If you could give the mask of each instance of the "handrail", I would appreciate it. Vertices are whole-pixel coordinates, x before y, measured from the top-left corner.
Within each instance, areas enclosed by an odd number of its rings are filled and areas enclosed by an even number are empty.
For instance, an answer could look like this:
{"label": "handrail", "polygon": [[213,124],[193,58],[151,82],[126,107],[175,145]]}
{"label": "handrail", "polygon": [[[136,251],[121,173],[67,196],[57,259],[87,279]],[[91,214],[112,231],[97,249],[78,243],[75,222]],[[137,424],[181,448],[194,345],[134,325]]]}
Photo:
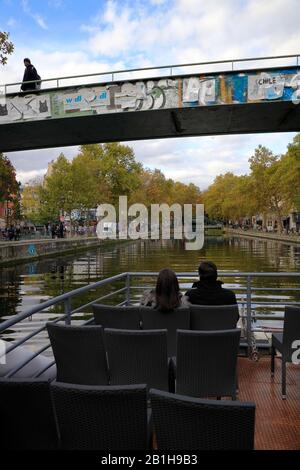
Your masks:
{"label": "handrail", "polygon": [[[16,315],[0,324],[0,333],[16,323],[23,320],[36,313],[46,309],[46,308],[61,302],[72,297],[88,291],[95,288],[108,284],[117,280],[123,279],[127,276],[132,277],[152,277],[157,276],[158,272],[124,272],[119,274],[96,282],[65,293],[41,303],[21,313]],[[226,272],[219,271],[219,277],[246,277],[250,276],[261,277],[300,277],[300,273],[296,272]],[[176,276],[183,278],[198,278],[198,272],[178,272]]]}
{"label": "handrail", "polygon": [[14,324],[27,318],[35,313],[39,312],[46,309],[46,308],[71,298],[72,297],[90,290],[110,283],[117,280],[123,279],[126,275],[126,273],[122,273],[96,282],[65,293],[41,303],[29,309],[22,313],[16,315],[0,324],[0,333]]}
{"label": "handrail", "polygon": [[[154,70],[165,70],[169,69],[171,77],[173,74],[173,68],[193,67],[206,65],[225,64],[231,64],[231,71],[234,71],[234,64],[241,62],[250,62],[266,60],[273,60],[295,58],[296,60],[296,66],[300,65],[298,59],[300,54],[291,54],[289,55],[267,56],[252,58],[230,59],[211,61],[167,65],[128,69],[86,74],[61,77],[56,77],[39,80],[26,81],[27,84],[34,83],[43,83],[52,81],[56,81],[57,87],[59,89],[59,81],[64,80],[93,77],[100,76],[111,75],[111,82],[116,82],[115,74],[119,74]],[[23,81],[5,84],[0,84],[0,88],[4,86],[5,94],[7,87],[21,85]],[[218,69],[215,73],[219,73]]]}
{"label": "handrail", "polygon": [[[108,278],[87,285],[55,297],[33,307],[20,314],[18,314],[0,324],[0,333],[5,331],[8,328],[31,316],[35,313],[40,312],[51,306],[64,302],[65,308],[65,312],[53,320],[54,323],[64,320],[69,324],[73,315],[82,311],[86,308],[102,300],[108,299],[119,294],[125,294],[125,300],[117,305],[126,305],[130,304],[130,292],[135,289],[140,289],[140,286],[131,285],[131,279],[138,277],[152,278],[157,276],[157,272],[145,271],[147,272],[124,272]],[[299,305],[300,302],[295,301],[291,302],[288,298],[284,301],[272,300],[266,302],[262,300],[256,299],[255,291],[283,291],[300,292],[300,287],[259,287],[253,286],[252,281],[255,278],[300,278],[300,272],[257,272],[219,271],[219,278],[245,278],[246,281],[245,286],[239,284],[233,288],[237,291],[242,291],[240,299],[238,296],[238,304],[244,308],[247,330],[247,340],[248,346],[251,342],[251,334],[256,331],[261,331],[261,328],[251,327],[252,319],[283,320],[281,314],[270,317],[262,312],[252,311],[253,304],[256,307],[267,305],[281,306],[288,305]],[[118,288],[91,301],[72,310],[71,307],[71,298],[81,294],[112,283],[119,280],[125,281],[125,287]],[[3,354],[8,354],[19,346],[40,333],[46,329],[46,321],[44,325],[40,326],[21,339],[10,343]],[[17,365],[7,373],[6,377],[11,377],[30,362],[41,353],[50,347],[50,343],[46,344]],[[198,278],[198,272],[177,272],[179,280]],[[39,375],[52,366],[53,362],[37,374]],[[84,324],[90,323],[93,320],[87,319]],[[49,312],[55,315],[55,312]]]}

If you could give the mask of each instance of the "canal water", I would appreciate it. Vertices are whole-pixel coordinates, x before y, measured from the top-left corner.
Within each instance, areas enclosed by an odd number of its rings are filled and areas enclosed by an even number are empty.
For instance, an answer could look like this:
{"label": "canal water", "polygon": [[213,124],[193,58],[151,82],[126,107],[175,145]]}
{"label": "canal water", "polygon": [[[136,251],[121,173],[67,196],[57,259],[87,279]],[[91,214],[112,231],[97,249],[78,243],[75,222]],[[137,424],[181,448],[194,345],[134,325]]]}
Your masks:
{"label": "canal water", "polygon": [[[220,271],[253,272],[300,272],[300,245],[283,243],[275,241],[233,236],[222,236],[218,237],[206,237],[204,247],[199,251],[186,251],[183,241],[141,241],[118,244],[106,248],[92,249],[83,253],[30,262],[10,267],[0,268],[0,322],[16,313],[22,312],[39,303],[68,291],[125,271],[158,271],[164,267],[169,267],[178,272],[196,272],[199,262],[205,259],[214,261]],[[261,307],[274,316],[282,311],[282,307],[272,306],[272,302],[281,300],[291,302],[300,300],[300,292],[288,291],[289,288],[300,287],[300,278],[289,279],[281,278],[275,280],[263,279],[254,281],[254,285],[262,287],[266,286],[285,287],[287,292],[260,292],[257,298],[267,298],[271,305]],[[40,314],[34,315],[30,328],[27,321],[23,323],[27,333],[40,319],[53,318],[63,313],[63,306],[58,306]],[[73,308],[97,297],[94,291],[76,299]],[[12,340],[24,333],[23,328],[12,330],[5,335],[5,339]],[[223,279],[230,288],[243,285],[242,280]],[[132,300],[136,302],[141,291],[132,291]],[[183,291],[191,285],[186,281],[182,286]],[[143,279],[140,281],[145,285],[151,281]],[[106,287],[106,293],[112,287]]]}

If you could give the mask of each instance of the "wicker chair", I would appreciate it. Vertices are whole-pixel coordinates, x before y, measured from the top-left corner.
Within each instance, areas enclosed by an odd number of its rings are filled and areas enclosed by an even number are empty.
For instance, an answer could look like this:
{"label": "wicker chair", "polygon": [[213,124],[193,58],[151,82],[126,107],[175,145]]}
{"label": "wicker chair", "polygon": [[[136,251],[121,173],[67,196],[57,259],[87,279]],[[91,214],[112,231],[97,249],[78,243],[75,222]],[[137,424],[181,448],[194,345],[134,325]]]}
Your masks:
{"label": "wicker chair", "polygon": [[235,330],[215,331],[188,331],[178,330],[177,348],[176,393],[198,397],[221,397],[230,396],[236,400],[237,368],[237,359],[240,336],[240,330],[236,329]]}
{"label": "wicker chair", "polygon": [[93,311],[95,324],[101,325],[105,328],[130,329],[140,329],[140,318],[139,307],[130,306],[124,307],[120,307],[97,304],[93,304]]}
{"label": "wicker chair", "polygon": [[0,406],[1,426],[2,430],[0,448],[6,450],[53,450],[58,448],[58,436],[55,419],[54,411],[50,394],[49,382],[38,379],[6,379],[0,378]]}
{"label": "wicker chair", "polygon": [[205,331],[214,330],[222,330],[235,329],[237,323],[239,319],[239,312],[238,305],[233,305],[216,306],[196,305],[190,305],[191,323],[191,330],[201,330]]}
{"label": "wicker chair", "polygon": [[146,450],[148,446],[149,436],[147,413],[147,391],[145,385],[138,385],[118,387],[89,386],[65,384],[55,382],[51,384],[61,441],[61,449],[90,450]]}
{"label": "wicker chair", "polygon": [[166,330],[149,330],[145,331],[127,330],[105,329],[105,341],[107,349],[110,378],[111,385],[121,385],[139,383],[146,383],[149,388],[154,387],[164,390],[168,390],[168,370],[167,347],[167,334]]}
{"label": "wicker chair", "polygon": [[161,311],[160,309],[155,309],[147,307],[142,307],[140,310],[142,325],[143,330],[156,329],[167,329],[168,355],[169,357],[176,356],[177,329],[183,329],[185,330],[190,328],[190,313],[189,308],[183,308],[181,307],[168,312]]}
{"label": "wicker chair", "polygon": [[172,450],[176,451],[189,450],[197,451],[204,450],[251,450],[254,446],[255,412],[255,403],[206,400],[192,398],[151,389],[150,393],[154,427],[159,451],[165,451]]}
{"label": "wicker chair", "polygon": [[[286,399],[286,364],[293,361],[293,354],[300,345],[299,343],[300,337],[300,307],[285,306],[285,312],[283,333],[278,333],[272,334],[271,357],[271,376],[274,377],[275,367],[275,363],[276,349],[281,353],[282,365],[282,399]],[[297,341],[298,339],[298,344],[293,346],[293,343]]]}
{"label": "wicker chair", "polygon": [[70,326],[60,325],[48,322],[47,328],[57,367],[57,380],[61,382],[76,384],[93,385],[104,385],[108,384],[108,375],[106,354],[103,337],[103,328],[100,326]]}

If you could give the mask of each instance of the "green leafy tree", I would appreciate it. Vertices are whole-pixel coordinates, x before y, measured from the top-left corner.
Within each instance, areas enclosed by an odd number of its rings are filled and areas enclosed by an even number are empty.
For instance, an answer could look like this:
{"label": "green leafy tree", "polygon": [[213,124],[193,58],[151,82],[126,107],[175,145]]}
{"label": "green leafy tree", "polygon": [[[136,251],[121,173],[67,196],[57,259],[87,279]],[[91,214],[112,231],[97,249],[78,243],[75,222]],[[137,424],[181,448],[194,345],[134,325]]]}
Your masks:
{"label": "green leafy tree", "polygon": [[[22,194],[21,206],[22,214],[26,221],[32,222],[36,224],[48,222],[49,216],[49,214],[43,214],[43,206],[41,202],[41,192],[42,182],[37,180],[25,185],[23,189]],[[56,219],[55,215],[53,219]]]}
{"label": "green leafy tree", "polygon": [[72,164],[73,179],[77,194],[77,203],[78,209],[86,210],[95,207],[99,204],[105,202],[109,202],[111,197],[111,188],[105,178],[103,165],[104,155],[104,151],[101,145],[96,144],[94,145],[85,145],[81,146],[79,154],[73,159]]}
{"label": "green leafy tree", "polygon": [[140,185],[140,176],[142,169],[142,165],[136,161],[133,150],[129,147],[116,142],[111,144],[97,145],[85,145],[81,146],[79,154],[74,158],[72,163],[73,179],[77,194],[77,199],[78,207],[87,209],[95,207],[99,204],[107,202],[117,205],[119,196],[126,195],[130,198]]}
{"label": "green leafy tree", "polygon": [[111,203],[117,203],[119,196],[126,195],[130,198],[133,192],[137,190],[140,184],[140,179],[139,177],[142,170],[142,165],[135,160],[134,152],[132,148],[118,143],[109,143],[103,145],[103,149],[102,172],[101,176],[111,190]]}
{"label": "green leafy tree", "polygon": [[264,217],[264,224],[265,226],[266,215],[270,213],[276,214],[280,230],[281,232],[283,229],[283,215],[288,212],[291,207],[284,182],[284,168],[280,157],[273,154],[272,151],[260,145],[255,151],[255,153],[250,159],[250,179],[251,197],[257,212],[261,212]]}
{"label": "green leafy tree", "polygon": [[236,220],[242,217],[245,217],[251,214],[252,204],[248,194],[249,186],[249,178],[246,176],[239,176],[235,175],[231,172],[228,172],[223,175],[218,175],[215,179],[213,183],[203,194],[203,198],[206,212],[213,218],[227,220]]}
{"label": "green leafy tree", "polygon": [[292,143],[288,145],[288,149],[285,155],[282,156],[280,164],[281,168],[281,179],[282,189],[292,208],[299,212],[300,212],[300,134],[297,134],[294,138]]}
{"label": "green leafy tree", "polygon": [[50,220],[54,218],[57,220],[62,210],[71,217],[72,210],[76,209],[77,201],[77,195],[72,172],[72,166],[62,152],[54,163],[53,163],[50,174],[46,176],[43,183],[39,189],[39,193],[41,204],[41,218],[45,218]]}

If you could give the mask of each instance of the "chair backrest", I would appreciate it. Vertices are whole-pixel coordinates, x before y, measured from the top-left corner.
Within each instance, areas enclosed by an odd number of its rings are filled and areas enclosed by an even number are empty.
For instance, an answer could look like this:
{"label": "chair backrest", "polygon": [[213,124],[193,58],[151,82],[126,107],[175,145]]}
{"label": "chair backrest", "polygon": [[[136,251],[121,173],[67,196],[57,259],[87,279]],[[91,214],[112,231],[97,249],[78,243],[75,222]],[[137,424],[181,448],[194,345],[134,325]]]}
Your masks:
{"label": "chair backrest", "polygon": [[58,436],[55,419],[55,416],[50,394],[49,382],[38,379],[6,379],[0,378],[0,396],[1,436],[0,445],[1,449],[9,450],[35,450],[58,449]]}
{"label": "chair backrest", "polygon": [[140,320],[139,307],[130,306],[122,307],[111,306],[98,304],[94,304],[93,309],[95,324],[101,325],[105,328],[130,329],[140,329]]}
{"label": "chair backrest", "polygon": [[181,394],[199,397],[215,397],[230,396],[235,397],[236,391],[236,373],[237,359],[240,336],[240,330],[236,329],[235,330],[215,331],[187,331],[179,330],[177,338],[177,362],[176,385],[176,392]]}
{"label": "chair backrest", "polygon": [[168,391],[168,371],[167,348],[167,330],[149,330],[145,331],[127,330],[105,329],[105,341],[107,349],[110,380],[111,385],[120,385],[140,383],[146,383],[149,388],[153,387]]}
{"label": "chair backrest", "polygon": [[151,402],[155,433],[157,438],[158,450],[177,450],[252,450],[254,446],[255,414],[255,404],[250,402],[235,402],[197,399],[150,389]]}
{"label": "chair backrest", "polygon": [[216,306],[198,305],[190,305],[191,325],[191,330],[201,330],[205,331],[214,330],[220,330],[233,329],[235,328],[239,318],[239,314],[238,305],[233,305]]}
{"label": "chair backrest", "polygon": [[61,441],[61,449],[90,450],[145,450],[147,446],[147,393],[145,385],[139,385],[119,387],[89,386],[65,384],[55,382],[51,384]]}
{"label": "chair backrest", "polygon": [[294,344],[294,348],[293,345],[294,341],[300,340],[300,307],[286,306],[285,309],[284,323],[283,336],[283,353],[285,361],[292,361],[292,356],[295,351],[299,348],[300,344]]}
{"label": "chair backrest", "polygon": [[104,385],[108,384],[108,375],[106,353],[104,344],[103,329],[101,326],[70,326],[54,324],[49,322],[47,328],[57,367],[57,381],[75,384],[94,385]]}
{"label": "chair backrest", "polygon": [[142,307],[140,310],[142,325],[143,330],[156,329],[167,329],[168,355],[169,357],[176,356],[177,329],[183,329],[185,330],[190,328],[190,313],[189,308],[183,308],[181,307],[168,312],[162,311],[159,309],[155,309],[148,307]]}

